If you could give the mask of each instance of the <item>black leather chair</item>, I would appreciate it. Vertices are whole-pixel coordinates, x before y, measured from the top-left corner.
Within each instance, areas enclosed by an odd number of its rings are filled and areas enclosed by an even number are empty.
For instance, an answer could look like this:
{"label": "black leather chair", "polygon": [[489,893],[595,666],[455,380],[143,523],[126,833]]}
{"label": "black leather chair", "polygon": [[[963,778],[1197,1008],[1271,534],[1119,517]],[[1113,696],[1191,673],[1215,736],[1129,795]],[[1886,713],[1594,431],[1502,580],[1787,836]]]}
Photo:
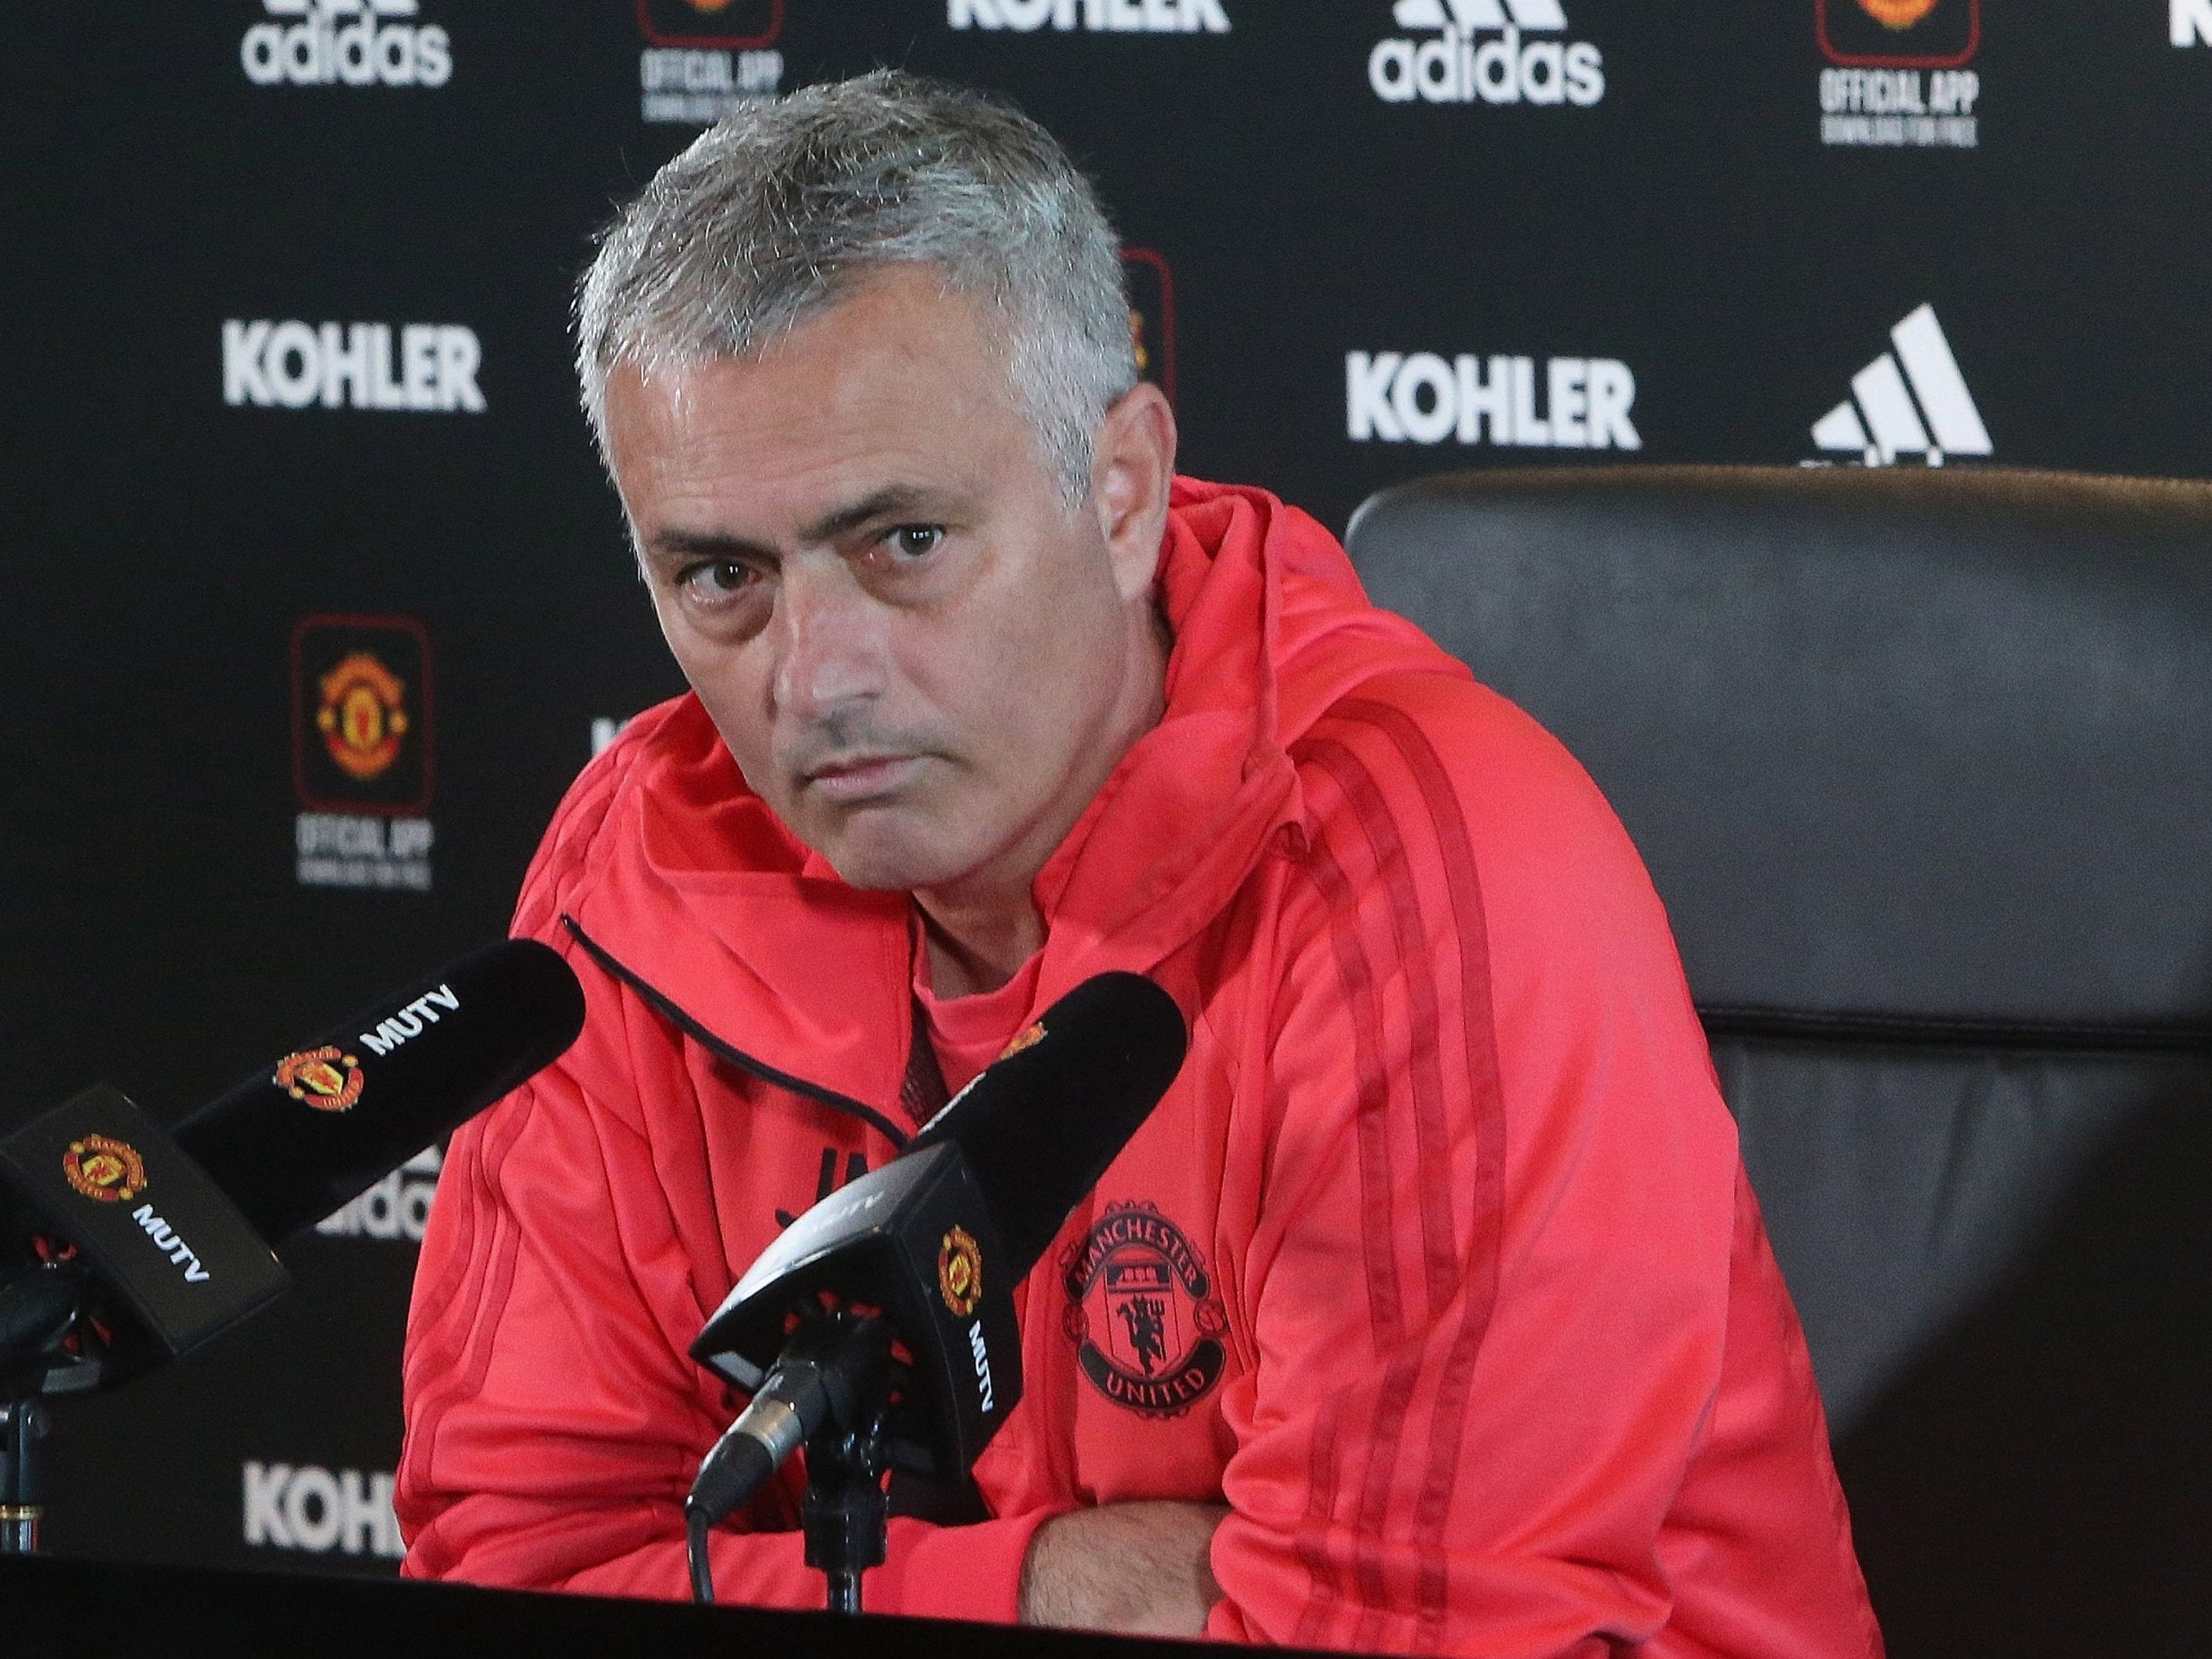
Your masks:
{"label": "black leather chair", "polygon": [[1384,491],[1360,509],[1348,542],[1374,599],[1412,618],[1555,732],[1587,764],[1633,834],[1667,903],[1776,1248],[1808,1333],[1871,1588],[1897,1658],[2212,1653],[2212,486],[2004,472],[1630,468],[1455,474]]}

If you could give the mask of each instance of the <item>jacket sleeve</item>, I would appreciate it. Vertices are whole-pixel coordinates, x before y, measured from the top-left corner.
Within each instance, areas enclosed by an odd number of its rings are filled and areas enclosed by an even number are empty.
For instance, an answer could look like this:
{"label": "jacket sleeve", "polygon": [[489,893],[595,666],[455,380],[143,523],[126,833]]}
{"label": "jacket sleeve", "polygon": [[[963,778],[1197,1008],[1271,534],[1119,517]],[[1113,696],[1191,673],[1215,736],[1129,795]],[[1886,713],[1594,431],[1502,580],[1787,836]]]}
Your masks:
{"label": "jacket sleeve", "polygon": [[1581,770],[1531,722],[1480,688],[1439,678],[1412,693],[1344,704],[1297,752],[1309,830],[1286,904],[1265,1116],[1237,1128],[1262,1175],[1238,1301],[1256,1358],[1223,1402],[1238,1443],[1223,1478],[1232,1513],[1216,1536],[1214,1636],[1321,1647],[1548,1659],[1609,1654],[1862,1656],[1876,1651],[1802,1341],[1766,1247],[1660,906],[1625,836]]}
{"label": "jacket sleeve", "polygon": [[[641,1133],[588,1096],[564,1062],[460,1132],[448,1156],[418,1267],[404,1365],[406,1433],[396,1495],[411,1576],[510,1587],[668,1598],[688,1595],[681,1505],[699,1461],[736,1412],[737,1403],[684,1352],[721,1289],[692,1282],[695,1270]],[[872,1611],[1013,1620],[1023,1554],[1042,1512],[949,1529],[894,1519],[886,1564],[868,1574]],[[792,1530],[796,1508],[790,1489],[765,1493],[745,1523],[759,1530],[717,1532],[711,1551],[719,1600],[805,1609],[822,1605],[822,1578],[802,1562],[802,1538]]]}

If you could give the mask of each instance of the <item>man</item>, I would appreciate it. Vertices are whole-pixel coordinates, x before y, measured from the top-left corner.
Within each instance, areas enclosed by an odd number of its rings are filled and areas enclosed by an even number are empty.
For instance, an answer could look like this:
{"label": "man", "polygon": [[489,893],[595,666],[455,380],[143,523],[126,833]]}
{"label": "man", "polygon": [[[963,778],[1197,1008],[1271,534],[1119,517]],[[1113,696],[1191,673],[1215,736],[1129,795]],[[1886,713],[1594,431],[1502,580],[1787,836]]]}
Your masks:
{"label": "man", "polygon": [[[1403,622],[1369,608],[1340,549],[1315,523],[1264,495],[1176,480],[1172,414],[1134,370],[1115,242],[1087,187],[1041,130],[975,96],[881,73],[747,109],[669,164],[608,232],[578,307],[584,391],[664,633],[693,694],[644,715],[572,790],[526,882],[516,926],[564,949],[586,983],[591,1020],[571,1055],[456,1138],[425,1248],[412,1321],[400,1505],[412,1574],[640,1595],[683,1593],[682,1493],[738,1401],[684,1352],[741,1271],[817,1195],[881,1160],[1060,993],[1108,968],[1152,974],[1190,1018],[1193,1049],[1176,1085],[1018,1292],[1027,1395],[974,1470],[983,1509],[959,1524],[897,1517],[871,1609],[1356,1648],[1519,1655],[1867,1655],[1877,1651],[1801,1340],[1761,1230],[1655,897],[1594,787],[1553,743]],[[818,1606],[786,1484],[712,1542],[722,1599]]]}

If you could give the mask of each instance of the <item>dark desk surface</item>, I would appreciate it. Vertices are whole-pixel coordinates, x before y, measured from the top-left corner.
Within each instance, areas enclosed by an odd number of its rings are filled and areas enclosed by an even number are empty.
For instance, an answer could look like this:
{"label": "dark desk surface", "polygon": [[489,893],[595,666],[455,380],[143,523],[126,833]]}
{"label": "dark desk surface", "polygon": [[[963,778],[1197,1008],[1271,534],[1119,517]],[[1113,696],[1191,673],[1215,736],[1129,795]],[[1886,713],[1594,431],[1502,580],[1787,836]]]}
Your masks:
{"label": "dark desk surface", "polygon": [[248,1573],[44,1558],[0,1557],[0,1656],[8,1659],[488,1659],[503,1655],[523,1659],[773,1659],[784,1654],[822,1659],[1170,1659],[1207,1651],[1195,1646],[935,1621],[794,1613],[330,1577]]}

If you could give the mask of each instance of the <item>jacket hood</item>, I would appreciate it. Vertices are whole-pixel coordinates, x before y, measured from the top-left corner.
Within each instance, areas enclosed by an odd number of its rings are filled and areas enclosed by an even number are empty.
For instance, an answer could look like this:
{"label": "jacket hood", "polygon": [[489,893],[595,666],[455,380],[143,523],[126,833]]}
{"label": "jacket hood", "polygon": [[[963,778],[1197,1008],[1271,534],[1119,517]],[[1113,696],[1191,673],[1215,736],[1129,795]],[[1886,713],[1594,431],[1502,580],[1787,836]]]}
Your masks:
{"label": "jacket hood", "polygon": [[[1034,884],[1049,930],[1037,979],[1039,1009],[1091,974],[1115,968],[1147,973],[1219,915],[1270,845],[1300,817],[1297,778],[1287,751],[1331,706],[1366,679],[1407,670],[1468,674],[1409,623],[1371,607],[1342,549],[1314,519],[1263,491],[1177,480],[1155,590],[1173,637],[1162,720],[1131,748]],[[696,697],[685,696],[641,717],[600,764],[627,767],[569,911],[593,941],[729,1046],[774,1068],[865,1102],[896,1099],[908,1040],[911,933],[907,895],[854,889],[791,834],[747,786]]]}

